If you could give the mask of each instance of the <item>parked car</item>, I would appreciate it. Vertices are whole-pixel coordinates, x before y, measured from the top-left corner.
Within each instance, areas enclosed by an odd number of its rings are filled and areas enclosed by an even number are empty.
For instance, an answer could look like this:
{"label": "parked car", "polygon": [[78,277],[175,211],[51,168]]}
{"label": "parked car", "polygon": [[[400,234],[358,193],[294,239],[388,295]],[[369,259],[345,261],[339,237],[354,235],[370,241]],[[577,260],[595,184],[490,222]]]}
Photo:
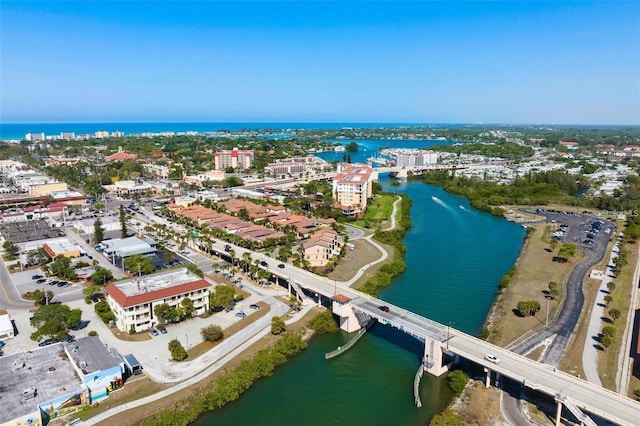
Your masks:
{"label": "parked car", "polygon": [[496,356],[494,355],[488,354],[484,356],[485,360],[486,360],[495,364],[499,364],[500,363],[500,359]]}
{"label": "parked car", "polygon": [[38,280],[43,278],[43,276],[41,275],[33,275],[31,278],[34,280]]}
{"label": "parked car", "polygon": [[151,328],[149,332],[151,336],[153,336],[154,337],[159,335],[159,333],[157,329],[155,328]]}
{"label": "parked car", "polygon": [[167,329],[165,327],[161,326],[156,328],[158,329],[157,330],[162,334],[167,334]]}
{"label": "parked car", "polygon": [[245,313],[241,311],[235,314],[236,317],[244,318],[246,317],[246,313]]}
{"label": "parked car", "polygon": [[278,264],[278,268],[283,269],[285,268],[285,264],[281,263],[282,264]]}
{"label": "parked car", "polygon": [[43,278],[39,279],[37,279],[36,282],[38,284],[44,284],[47,280]]}
{"label": "parked car", "polygon": [[389,312],[390,310],[390,308],[389,307],[385,305],[382,305],[377,308],[384,312]]}
{"label": "parked car", "polygon": [[260,306],[256,304],[252,304],[248,306],[250,307],[248,308],[255,310],[260,310]]}

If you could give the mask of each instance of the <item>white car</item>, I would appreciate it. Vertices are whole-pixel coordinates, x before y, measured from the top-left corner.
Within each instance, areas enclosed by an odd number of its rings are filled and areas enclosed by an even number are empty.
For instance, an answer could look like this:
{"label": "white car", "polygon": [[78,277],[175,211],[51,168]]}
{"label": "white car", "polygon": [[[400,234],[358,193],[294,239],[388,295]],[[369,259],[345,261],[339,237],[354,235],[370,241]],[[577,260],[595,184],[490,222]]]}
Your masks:
{"label": "white car", "polygon": [[485,360],[486,360],[495,364],[499,364],[500,363],[500,359],[496,356],[494,355],[488,354],[484,356]]}

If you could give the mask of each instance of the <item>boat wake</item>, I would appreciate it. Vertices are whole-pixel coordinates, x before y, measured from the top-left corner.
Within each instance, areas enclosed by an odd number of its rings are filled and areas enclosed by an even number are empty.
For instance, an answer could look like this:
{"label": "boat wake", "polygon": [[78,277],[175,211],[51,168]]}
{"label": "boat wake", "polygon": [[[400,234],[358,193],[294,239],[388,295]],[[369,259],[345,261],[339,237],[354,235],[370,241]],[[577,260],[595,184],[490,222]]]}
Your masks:
{"label": "boat wake", "polygon": [[466,209],[463,205],[459,205],[459,208],[463,210],[467,210]]}
{"label": "boat wake", "polygon": [[443,201],[437,197],[435,196],[431,196],[431,198],[433,201],[447,209],[453,213],[455,213],[455,211]]}

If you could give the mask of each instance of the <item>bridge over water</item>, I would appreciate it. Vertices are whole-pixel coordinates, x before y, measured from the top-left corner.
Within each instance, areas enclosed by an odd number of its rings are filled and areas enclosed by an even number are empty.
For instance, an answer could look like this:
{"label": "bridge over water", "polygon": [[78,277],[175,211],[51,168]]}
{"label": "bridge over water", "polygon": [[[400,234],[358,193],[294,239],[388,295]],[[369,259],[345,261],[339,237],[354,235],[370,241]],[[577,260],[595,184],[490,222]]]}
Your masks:
{"label": "bridge over water", "polygon": [[[581,410],[588,412],[620,425],[638,425],[640,418],[640,403],[624,396],[563,372],[553,367],[530,359],[407,310],[299,268],[288,265],[283,269],[276,267],[281,262],[267,257],[267,270],[282,281],[288,283],[290,292],[303,292],[307,295],[298,294],[299,298],[308,304],[312,298],[319,304],[322,299],[331,300],[334,313],[339,316],[341,328],[349,332],[357,331],[364,326],[367,318],[375,318],[379,323],[388,325],[411,335],[425,344],[423,364],[425,371],[439,376],[448,370],[446,362],[456,357],[462,357],[483,366],[487,373],[486,386],[490,384],[491,373],[506,376],[530,388],[553,396],[559,405],[555,424],[559,424],[562,407],[566,407],[584,424],[595,424]],[[241,257],[244,252],[249,252],[254,259],[264,259],[264,255],[234,246],[236,256]],[[229,256],[224,250],[224,243],[218,242],[211,248],[223,256]],[[497,365],[485,359],[486,354],[496,355],[500,360]],[[389,307],[388,312],[380,309],[382,305]]]}

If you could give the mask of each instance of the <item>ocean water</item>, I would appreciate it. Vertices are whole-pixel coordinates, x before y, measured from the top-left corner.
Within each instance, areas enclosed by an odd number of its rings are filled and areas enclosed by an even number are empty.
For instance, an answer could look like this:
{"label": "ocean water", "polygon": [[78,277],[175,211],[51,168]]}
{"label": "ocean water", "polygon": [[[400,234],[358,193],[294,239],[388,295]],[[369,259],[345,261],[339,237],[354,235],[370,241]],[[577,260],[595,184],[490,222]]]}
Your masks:
{"label": "ocean water", "polygon": [[353,128],[372,128],[406,126],[423,126],[429,124],[385,123],[313,123],[291,122],[151,122],[115,122],[111,123],[0,123],[0,140],[22,140],[27,133],[45,133],[45,135],[58,135],[62,132],[73,132],[77,135],[84,134],[93,134],[98,131],[106,131],[110,132],[119,131],[123,132],[127,135],[138,134],[146,132],[177,132],[196,131],[200,133],[227,130],[236,131],[240,130],[291,129],[330,129]]}

